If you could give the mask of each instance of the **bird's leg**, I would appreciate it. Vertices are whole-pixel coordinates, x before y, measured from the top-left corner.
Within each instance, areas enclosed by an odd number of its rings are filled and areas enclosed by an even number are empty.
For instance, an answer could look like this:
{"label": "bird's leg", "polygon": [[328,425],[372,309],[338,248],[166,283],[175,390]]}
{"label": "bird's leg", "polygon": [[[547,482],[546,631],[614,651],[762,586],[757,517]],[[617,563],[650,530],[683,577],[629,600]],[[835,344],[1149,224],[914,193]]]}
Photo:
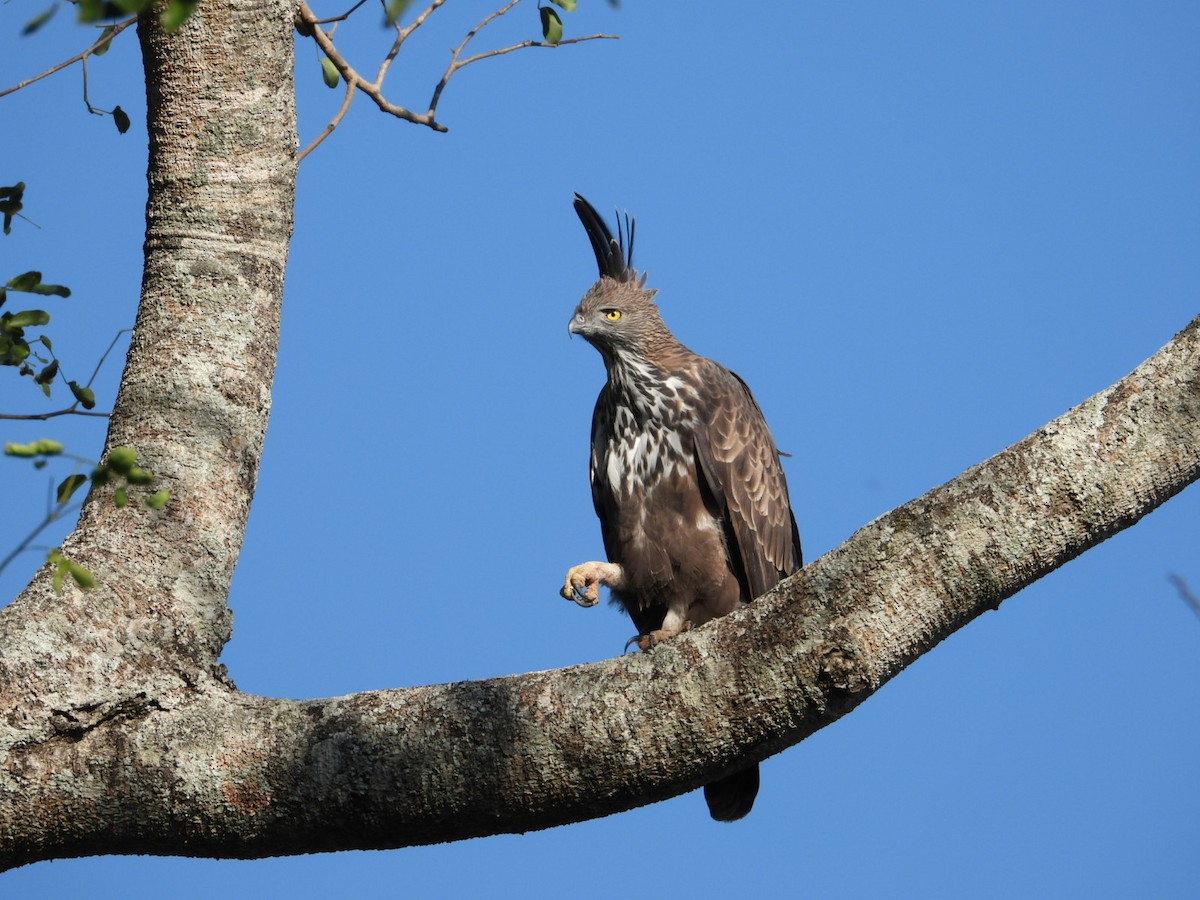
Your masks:
{"label": "bird's leg", "polygon": [[664,620],[662,627],[643,635],[637,635],[628,640],[623,652],[627,652],[630,647],[636,645],[641,651],[648,651],[662,641],[673,638],[684,632],[691,630],[693,624],[674,611],[669,611]]}
{"label": "bird's leg", "polygon": [[567,573],[564,585],[560,592],[561,596],[575,602],[584,607],[594,606],[599,600],[599,586],[604,585],[615,590],[624,587],[624,571],[619,564],[595,561],[589,561],[573,567]]}

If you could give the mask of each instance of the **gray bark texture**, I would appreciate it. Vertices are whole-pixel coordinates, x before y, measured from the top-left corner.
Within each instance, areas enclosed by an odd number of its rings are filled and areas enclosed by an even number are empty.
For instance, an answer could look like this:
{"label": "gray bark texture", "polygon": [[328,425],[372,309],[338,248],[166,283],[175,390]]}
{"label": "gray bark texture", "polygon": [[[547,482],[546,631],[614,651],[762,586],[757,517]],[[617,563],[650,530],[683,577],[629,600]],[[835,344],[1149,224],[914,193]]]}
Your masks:
{"label": "gray bark texture", "polygon": [[226,597],[243,536],[268,416],[295,183],[295,126],[292,81],[292,4],[286,0],[207,0],[181,32],[165,36],[151,22],[142,25],[151,133],[145,275],[137,328],[108,436],[108,447],[132,445],[175,497],[165,511],[114,509],[107,497],[88,503],[65,551],[103,577],[86,595],[70,583],[57,596],[45,568],[0,617],[0,869],[55,857],[124,853],[252,857],[354,848],[387,848],[542,828],[599,816],[673,796],[790,746],[843,715],[951,632],[1157,507],[1200,475],[1200,318],[1129,376],[983,464],[881,518],[744,610],[641,654],[549,672],[298,702],[240,694],[216,661],[231,631]]}

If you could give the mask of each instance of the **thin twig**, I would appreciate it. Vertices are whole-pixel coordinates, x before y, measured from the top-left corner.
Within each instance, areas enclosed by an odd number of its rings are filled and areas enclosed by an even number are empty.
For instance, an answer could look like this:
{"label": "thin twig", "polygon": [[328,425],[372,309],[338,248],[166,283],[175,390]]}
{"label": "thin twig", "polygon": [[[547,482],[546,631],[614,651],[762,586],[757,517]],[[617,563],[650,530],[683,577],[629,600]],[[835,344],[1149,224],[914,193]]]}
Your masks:
{"label": "thin twig", "polygon": [[13,550],[0,561],[0,573],[4,570],[14,559],[27,550],[34,549],[30,546],[36,537],[51,524],[64,518],[71,513],[77,512],[82,507],[82,500],[70,506],[48,512],[43,521],[32,530]]}
{"label": "thin twig", "polygon": [[330,34],[321,27],[323,23],[334,23],[342,21],[362,5],[357,4],[342,16],[324,20],[318,19],[306,0],[301,0],[297,14],[298,19],[305,27],[302,31],[311,35],[321,51],[333,64],[347,86],[347,92],[340,107],[324,130],[296,158],[302,160],[326,139],[339,125],[347,113],[356,90],[365,93],[380,110],[403,120],[422,125],[443,133],[449,129],[436,120],[435,113],[443,91],[452,76],[461,69],[475,62],[530,47],[550,48],[599,39],[618,39],[617,35],[599,34],[564,40],[556,44],[537,41],[528,41],[475,55],[465,59],[461,58],[466,47],[484,27],[516,6],[522,0],[511,0],[481,20],[452,52],[451,61],[434,90],[428,112],[420,114],[390,101],[383,95],[383,83],[404,41],[447,1],[434,0],[411,22],[403,27],[394,22],[397,36],[381,64],[374,81],[367,81],[338,50]]}
{"label": "thin twig", "polygon": [[338,16],[317,20],[315,24],[328,24],[340,22],[345,20],[367,2],[367,0],[358,0],[348,11]]}
{"label": "thin twig", "polygon": [[74,57],[54,66],[42,73],[26,80],[10,88],[0,91],[0,97],[8,95],[26,87],[78,62],[82,62],[110,43],[120,33],[137,20],[135,16],[111,26],[111,30],[106,30],[95,43]]}
{"label": "thin twig", "polygon": [[599,33],[587,36],[562,40],[557,44],[535,41],[528,41],[475,55],[464,60],[453,60],[435,89],[427,115],[433,120],[441,94],[450,79],[456,72],[477,61],[502,55],[526,48],[544,48],[553,49],[566,45],[601,39],[619,39],[618,35]]}
{"label": "thin twig", "polygon": [[1169,573],[1168,578],[1174,585],[1184,600],[1196,615],[1200,617],[1200,599],[1193,594],[1184,578],[1174,573]]}
{"label": "thin twig", "polygon": [[28,414],[10,414],[0,413],[0,420],[19,420],[42,421],[65,415],[75,415],[91,417],[108,417],[112,414],[108,412],[99,412],[76,409],[77,403],[70,407],[48,413]]}
{"label": "thin twig", "polygon": [[391,66],[391,62],[400,51],[401,44],[408,40],[408,36],[425,24],[425,20],[431,16],[447,0],[433,0],[432,4],[425,7],[421,14],[402,28],[397,21],[396,26],[396,39],[385,57],[376,74],[376,84],[382,88],[383,80]]}
{"label": "thin twig", "polygon": [[360,90],[372,99],[381,110],[404,120],[425,125],[439,131],[446,131],[445,126],[439,126],[430,116],[417,114],[405,108],[392,103],[383,96],[380,86],[367,81],[349,63],[340,53],[326,32],[321,28],[307,3],[302,0],[298,15],[305,24],[311,27],[314,39],[322,51],[333,63],[346,83],[350,86]]}
{"label": "thin twig", "polygon": [[341,106],[335,115],[320,134],[302,151],[297,155],[297,163],[301,162],[306,156],[314,150],[336,129],[347,113],[356,93],[356,84],[346,81],[346,93]]}
{"label": "thin twig", "polygon": [[134,332],[132,327],[119,330],[115,335],[113,339],[98,361],[96,366],[85,386],[90,388],[93,382],[99,373],[101,368],[109,355],[118,343],[122,335]]}

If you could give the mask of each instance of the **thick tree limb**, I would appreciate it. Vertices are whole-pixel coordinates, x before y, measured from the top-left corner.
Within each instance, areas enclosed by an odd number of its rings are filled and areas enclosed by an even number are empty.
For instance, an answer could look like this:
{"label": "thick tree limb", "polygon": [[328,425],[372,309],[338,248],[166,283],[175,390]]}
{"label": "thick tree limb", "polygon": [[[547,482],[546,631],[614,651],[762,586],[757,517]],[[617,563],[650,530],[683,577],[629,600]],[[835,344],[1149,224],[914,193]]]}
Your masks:
{"label": "thick tree limb", "polygon": [[[687,791],[745,760],[779,752],[841,716],[954,630],[1149,512],[1200,476],[1200,325],[1198,318],[1170,344],[1123,380],[987,462],[879,519],[748,608],[640,655],[550,672],[303,702],[248,697],[215,682],[50,713],[54,733],[9,748],[0,860],[11,866],[46,856],[124,852],[248,857],[335,849],[393,847],[536,829],[611,813]],[[46,809],[56,810],[54,833],[38,830]]]}

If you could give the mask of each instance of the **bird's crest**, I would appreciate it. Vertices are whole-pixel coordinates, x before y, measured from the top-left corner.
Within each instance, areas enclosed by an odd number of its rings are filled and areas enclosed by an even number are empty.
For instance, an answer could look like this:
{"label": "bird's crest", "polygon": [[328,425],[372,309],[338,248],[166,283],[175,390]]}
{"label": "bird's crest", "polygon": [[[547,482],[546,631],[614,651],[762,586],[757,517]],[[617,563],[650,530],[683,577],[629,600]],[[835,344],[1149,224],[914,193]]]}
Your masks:
{"label": "bird's crest", "polygon": [[617,217],[618,236],[614,238],[607,224],[591,204],[576,192],[574,202],[574,207],[589,237],[596,258],[600,277],[608,277],[620,282],[631,282],[643,287],[647,276],[638,273],[633,264],[635,221],[625,214],[623,230],[619,213]]}

